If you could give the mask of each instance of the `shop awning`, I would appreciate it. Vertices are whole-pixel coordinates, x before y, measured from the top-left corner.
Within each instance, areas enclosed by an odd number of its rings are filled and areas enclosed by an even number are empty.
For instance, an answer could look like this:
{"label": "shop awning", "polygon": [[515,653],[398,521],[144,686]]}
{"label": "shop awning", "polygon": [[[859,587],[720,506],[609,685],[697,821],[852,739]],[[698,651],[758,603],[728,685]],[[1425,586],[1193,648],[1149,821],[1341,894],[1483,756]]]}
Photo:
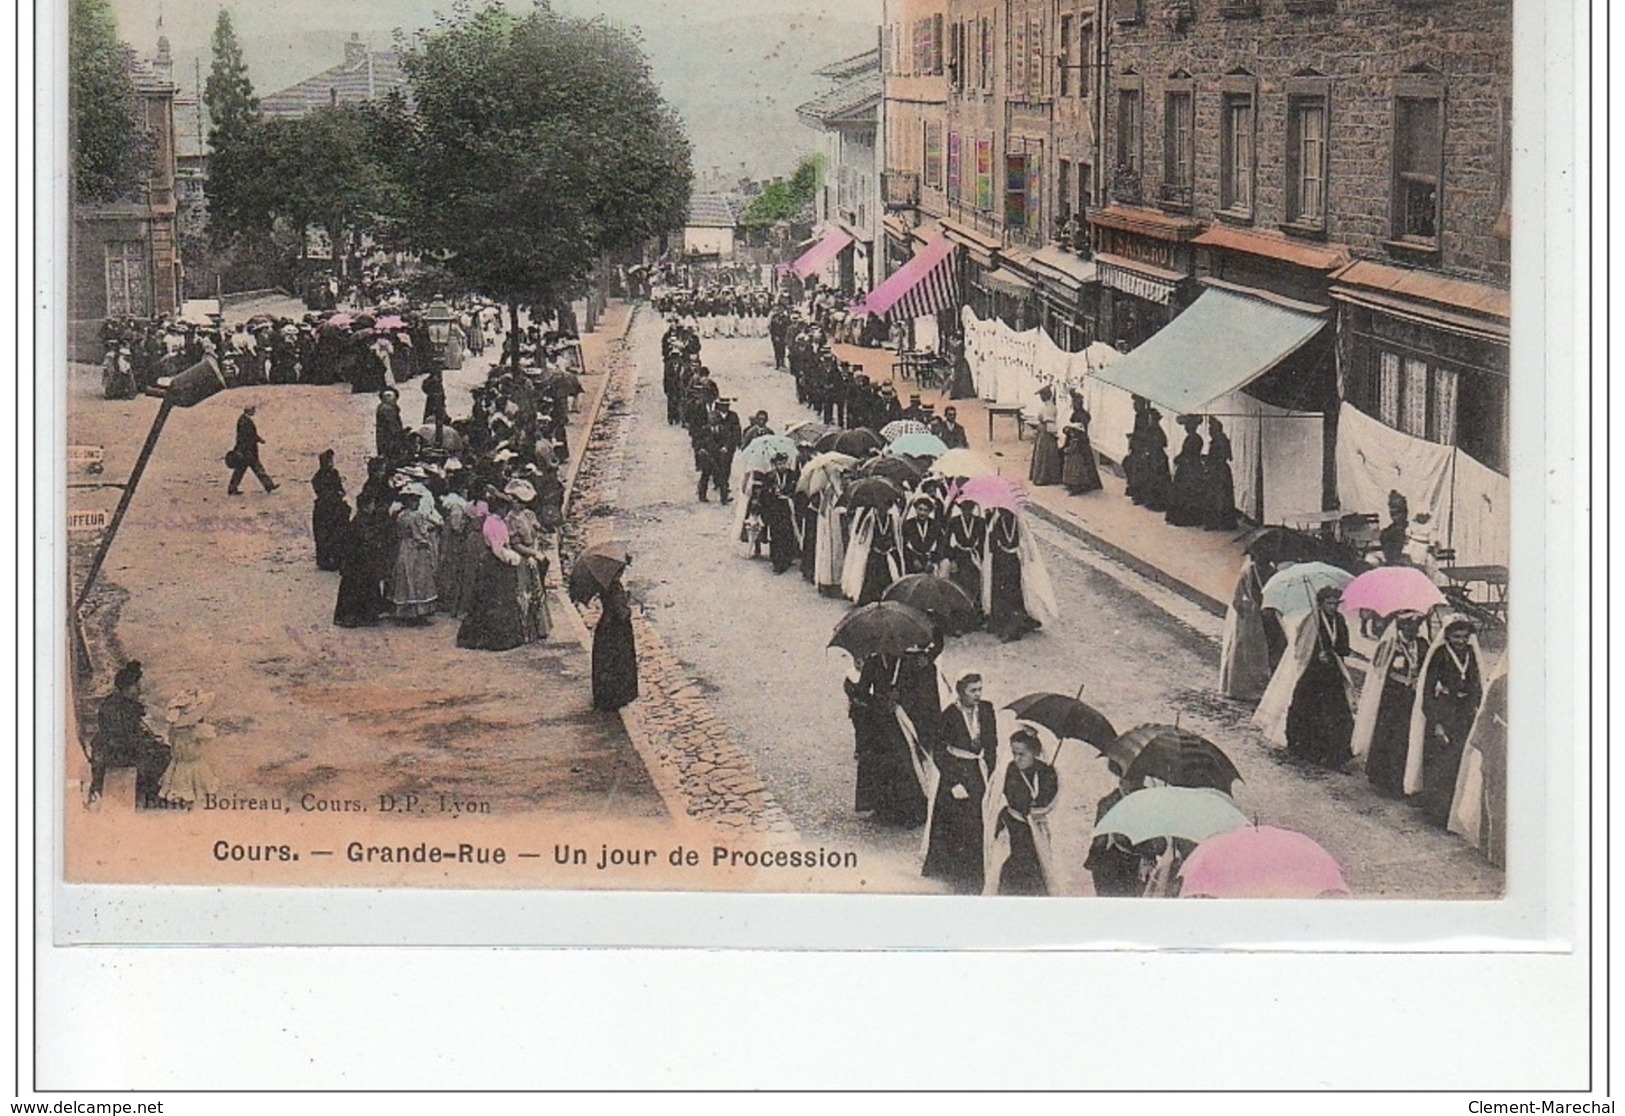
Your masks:
{"label": "shop awning", "polygon": [[853,312],[912,319],[957,307],[960,301],[953,259],[954,243],[945,237],[940,237],[921,249],[902,267],[877,286]]}
{"label": "shop awning", "polygon": [[1207,405],[1263,376],[1315,337],[1329,323],[1322,317],[1230,291],[1209,288],[1181,314],[1137,348],[1096,374],[1101,380],[1148,399],[1171,414],[1200,413]]}
{"label": "shop awning", "polygon": [[1017,298],[1029,297],[1033,292],[1032,284],[1009,269],[999,268],[982,275],[979,282],[984,289]]}
{"label": "shop awning", "polygon": [[792,263],[791,270],[799,277],[804,279],[820,271],[842,251],[853,242],[853,238],[843,230],[833,228],[816,244],[805,252]]}

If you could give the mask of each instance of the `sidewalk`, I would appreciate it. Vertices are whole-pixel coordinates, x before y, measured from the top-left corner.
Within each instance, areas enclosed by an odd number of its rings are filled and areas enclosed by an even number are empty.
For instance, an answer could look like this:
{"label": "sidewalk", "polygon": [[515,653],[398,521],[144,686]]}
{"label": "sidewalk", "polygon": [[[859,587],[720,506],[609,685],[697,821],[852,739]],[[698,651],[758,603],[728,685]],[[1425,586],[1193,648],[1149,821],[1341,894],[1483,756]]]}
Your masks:
{"label": "sidewalk", "polygon": [[[1212,531],[1168,525],[1161,514],[1136,506],[1124,496],[1124,479],[1105,466],[1101,467],[1103,490],[1073,497],[1062,486],[1028,487],[1030,512],[1218,616],[1222,616],[1233,593],[1242,557],[1237,531]],[[1034,440],[1018,434],[1017,420],[1001,412],[993,417],[993,438],[989,440],[988,406],[980,399],[949,400],[945,391],[918,392],[938,415],[951,403],[967,433],[971,449],[999,468],[999,473],[1026,481]],[[877,382],[892,382],[903,401],[918,388],[914,381],[892,376],[893,352],[836,344],[838,359],[863,366],[866,374]],[[1096,448],[1122,443],[1116,432],[1090,430]]]}

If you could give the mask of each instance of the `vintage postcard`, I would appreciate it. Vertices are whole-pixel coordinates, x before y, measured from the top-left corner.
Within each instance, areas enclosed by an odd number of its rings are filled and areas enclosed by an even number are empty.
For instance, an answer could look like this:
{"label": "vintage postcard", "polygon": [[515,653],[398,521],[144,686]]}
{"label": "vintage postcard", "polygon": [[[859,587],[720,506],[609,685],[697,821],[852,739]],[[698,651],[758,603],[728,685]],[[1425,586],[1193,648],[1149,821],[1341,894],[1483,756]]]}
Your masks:
{"label": "vintage postcard", "polygon": [[1515,101],[1513,0],[816,0],[524,3],[76,0],[69,4],[65,389],[66,729],[58,759],[61,879],[68,885],[1363,900],[1501,900],[1547,824],[1539,739],[1509,739],[1510,634],[1527,624],[1511,520],[1520,377],[1542,372],[1513,360],[1513,178],[1536,115]]}

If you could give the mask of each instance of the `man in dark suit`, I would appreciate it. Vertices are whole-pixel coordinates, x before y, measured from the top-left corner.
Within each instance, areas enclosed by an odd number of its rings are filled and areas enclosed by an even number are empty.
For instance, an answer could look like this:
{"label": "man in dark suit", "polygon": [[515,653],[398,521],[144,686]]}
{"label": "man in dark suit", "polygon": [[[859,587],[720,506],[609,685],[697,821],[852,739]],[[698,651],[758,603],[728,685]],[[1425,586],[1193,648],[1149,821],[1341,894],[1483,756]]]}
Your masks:
{"label": "man in dark suit", "polygon": [[948,405],[940,419],[931,423],[932,432],[950,448],[968,448],[968,435],[957,419],[957,409]]}
{"label": "man in dark suit", "polygon": [[983,683],[981,675],[969,672],[956,683],[957,701],[942,712],[932,750],[939,777],[922,875],[944,880],[955,893],[981,894],[984,880],[983,806],[989,779],[996,765],[997,733],[994,706],[982,698]]}
{"label": "man in dark suit", "polygon": [[228,462],[233,469],[228,485],[228,494],[241,495],[240,484],[246,472],[251,470],[262,485],[267,495],[280,487],[266,472],[261,463],[259,455],[259,447],[264,441],[258,434],[254,418],[257,406],[250,404],[245,406],[237,421],[235,443]]}

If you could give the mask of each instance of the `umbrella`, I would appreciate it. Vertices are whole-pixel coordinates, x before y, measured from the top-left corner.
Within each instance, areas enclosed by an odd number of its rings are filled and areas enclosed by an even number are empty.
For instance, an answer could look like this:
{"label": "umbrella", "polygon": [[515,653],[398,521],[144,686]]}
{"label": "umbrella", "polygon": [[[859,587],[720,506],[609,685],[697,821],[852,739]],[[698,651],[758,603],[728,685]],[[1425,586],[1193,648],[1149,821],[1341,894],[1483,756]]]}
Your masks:
{"label": "umbrella", "polygon": [[874,654],[900,655],[909,650],[929,644],[935,636],[935,629],[930,617],[917,609],[895,601],[879,601],[853,610],[836,625],[829,646],[839,647],[851,653],[855,660],[862,662]]}
{"label": "umbrella", "polygon": [[881,428],[880,433],[885,442],[891,442],[906,434],[930,434],[929,426],[916,420],[908,419],[900,419],[887,424]]}
{"label": "umbrella", "polygon": [[1296,615],[1313,610],[1318,591],[1323,587],[1343,588],[1354,580],[1352,575],[1341,569],[1322,562],[1306,562],[1290,566],[1275,574],[1263,587],[1262,606],[1275,609],[1284,616]]}
{"label": "umbrella", "polygon": [[805,420],[786,427],[784,434],[799,445],[806,446],[815,446],[828,435],[841,433],[840,429],[810,420]]}
{"label": "umbrella", "polygon": [[854,466],[853,472],[862,477],[882,477],[902,487],[912,487],[922,478],[922,471],[910,460],[902,458],[886,456],[878,456],[866,460]]}
{"label": "umbrella", "polygon": [[968,449],[958,448],[950,450],[939,458],[932,467],[932,471],[944,477],[967,478],[997,475],[996,469],[979,456]]}
{"label": "umbrella", "polygon": [[842,431],[830,438],[819,440],[815,447],[820,451],[832,451],[844,453],[860,459],[868,456],[884,447],[885,443],[884,439],[874,431],[864,428],[854,430]]}
{"label": "umbrella", "polygon": [[345,313],[339,313],[331,316],[325,320],[324,326],[335,328],[343,328],[349,326],[353,323],[354,319],[352,315]]}
{"label": "umbrella", "polygon": [[1091,706],[1074,697],[1052,692],[1035,692],[1023,696],[1009,703],[1006,708],[1011,710],[1018,719],[1042,726],[1061,738],[1079,739],[1103,750],[1117,738],[1116,731],[1107,719]]}
{"label": "umbrella", "polygon": [[973,503],[985,510],[1006,509],[1016,513],[1023,509],[1028,501],[1025,488],[1017,481],[997,476],[971,477],[957,490],[956,499]]}
{"label": "umbrella", "polygon": [[882,601],[895,601],[912,607],[931,616],[948,629],[957,629],[976,624],[978,617],[978,607],[959,585],[946,578],[927,574],[912,574],[900,578],[889,586],[882,595]]}
{"label": "umbrella", "polygon": [[1446,602],[1442,592],[1421,569],[1407,566],[1385,566],[1370,570],[1354,578],[1343,590],[1342,610],[1348,615],[1356,616],[1362,611],[1369,611],[1381,616],[1389,616],[1402,611],[1425,613]]}
{"label": "umbrella", "polygon": [[1094,828],[1094,835],[1119,834],[1135,845],[1158,838],[1181,838],[1199,843],[1211,837],[1246,826],[1249,822],[1229,797],[1212,788],[1150,787],[1130,793],[1109,810]]}
{"label": "umbrella", "polygon": [[442,424],[438,438],[435,425],[431,422],[418,427],[416,432],[426,445],[443,450],[450,454],[461,453],[465,446],[464,437],[449,424]]}
{"label": "umbrella", "polygon": [[797,487],[799,493],[815,496],[831,486],[838,486],[845,471],[855,463],[855,459],[847,455],[836,453],[824,453],[811,458],[802,468]]}
{"label": "umbrella", "polygon": [[1234,783],[1242,779],[1232,761],[1212,743],[1185,729],[1163,724],[1145,724],[1126,732],[1105,749],[1105,754],[1116,762],[1129,779],[1137,779],[1149,776],[1178,787],[1207,787],[1229,794]]}
{"label": "umbrella", "polygon": [[374,327],[379,330],[398,330],[406,328],[406,323],[402,318],[396,315],[387,315],[377,319]]}
{"label": "umbrella", "polygon": [[1266,526],[1248,530],[1235,541],[1242,543],[1243,552],[1259,562],[1267,562],[1274,565],[1284,561],[1299,562],[1322,560],[1327,557],[1327,548],[1323,542],[1312,535],[1280,526]]}
{"label": "umbrella", "polygon": [[1314,840],[1298,832],[1273,827],[1243,826],[1200,842],[1181,867],[1182,897],[1241,898],[1317,898],[1329,895],[1349,895],[1340,864]]}
{"label": "umbrella", "polygon": [[608,587],[632,560],[625,544],[617,542],[596,544],[584,550],[576,560],[575,574],[584,569],[599,586]]}
{"label": "umbrella", "polygon": [[900,456],[923,457],[935,460],[947,453],[948,447],[939,437],[928,433],[908,433],[892,441],[885,451],[889,455]]}
{"label": "umbrella", "polygon": [[883,477],[873,476],[860,478],[847,488],[841,498],[841,505],[849,507],[870,507],[879,508],[902,502],[904,495],[900,488],[893,482]]}
{"label": "umbrella", "polygon": [[585,389],[580,379],[575,373],[562,369],[550,369],[545,375],[540,378],[540,384],[545,387],[561,387],[569,395],[581,395]]}
{"label": "umbrella", "polygon": [[791,463],[797,460],[800,447],[791,439],[781,435],[766,435],[755,439],[741,452],[740,457],[744,469],[748,472],[764,472],[772,469],[772,458],[782,453]]}

